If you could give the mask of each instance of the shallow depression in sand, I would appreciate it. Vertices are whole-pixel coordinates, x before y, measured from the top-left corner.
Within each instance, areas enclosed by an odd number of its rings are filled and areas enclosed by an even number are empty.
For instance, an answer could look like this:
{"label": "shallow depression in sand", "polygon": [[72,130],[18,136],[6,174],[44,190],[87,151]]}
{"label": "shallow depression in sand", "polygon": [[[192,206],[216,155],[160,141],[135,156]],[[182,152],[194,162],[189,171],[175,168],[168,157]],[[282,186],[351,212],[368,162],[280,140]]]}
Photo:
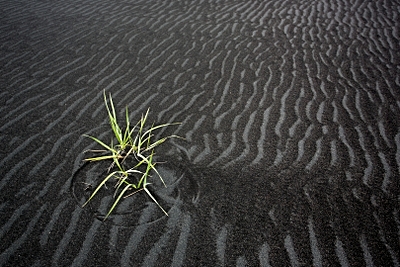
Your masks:
{"label": "shallow depression in sand", "polygon": [[[188,167],[181,164],[176,164],[167,160],[158,159],[157,170],[165,183],[165,186],[154,171],[148,179],[147,189],[167,213],[173,209],[183,209],[190,206],[196,206],[196,202],[199,198],[200,192],[198,181],[196,181]],[[113,212],[106,220],[113,224],[127,227],[153,223],[167,218],[163,212],[144,190],[139,191],[129,190],[120,201]],[[71,193],[78,205],[82,206],[98,186],[108,174],[109,162],[97,162],[93,163],[85,162],[73,175],[71,185]],[[98,220],[103,220],[114,202],[116,196],[114,196],[116,179],[110,178],[83,209],[88,209]]]}

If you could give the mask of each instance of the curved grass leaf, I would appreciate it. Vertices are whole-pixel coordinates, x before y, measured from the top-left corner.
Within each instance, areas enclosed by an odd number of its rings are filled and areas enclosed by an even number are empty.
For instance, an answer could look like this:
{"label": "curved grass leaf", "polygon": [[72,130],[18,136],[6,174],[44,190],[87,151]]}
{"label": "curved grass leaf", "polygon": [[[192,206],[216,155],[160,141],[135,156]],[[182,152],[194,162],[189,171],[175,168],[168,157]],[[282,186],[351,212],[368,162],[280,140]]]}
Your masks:
{"label": "curved grass leaf", "polygon": [[143,189],[150,197],[158,206],[164,213],[167,217],[168,215],[168,214],[162,207],[158,202],[152,195],[148,189],[147,190],[146,186],[144,186]]}
{"label": "curved grass leaf", "polygon": [[84,203],[82,207],[86,206],[89,202],[97,193],[106,182],[117,173],[119,172],[116,172],[118,171],[110,173],[105,179],[102,180],[102,181],[96,188],[95,190],[91,195],[88,200]]}
{"label": "curved grass leaf", "polygon": [[121,192],[118,196],[118,197],[114,202],[112,206],[105,217],[104,220],[108,218],[108,217],[112,212],[115,209],[116,205],[117,205],[124,194],[131,186],[129,183]]}

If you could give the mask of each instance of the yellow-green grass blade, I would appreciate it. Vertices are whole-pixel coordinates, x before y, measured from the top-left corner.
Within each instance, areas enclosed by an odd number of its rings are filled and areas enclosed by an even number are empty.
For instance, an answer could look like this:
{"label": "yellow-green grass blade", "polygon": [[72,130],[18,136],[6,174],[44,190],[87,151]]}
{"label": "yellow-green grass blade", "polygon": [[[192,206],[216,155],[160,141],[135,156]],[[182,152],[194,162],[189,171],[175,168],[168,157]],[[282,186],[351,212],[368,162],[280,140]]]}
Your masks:
{"label": "yellow-green grass blade", "polygon": [[141,165],[143,162],[147,163],[146,170],[143,174],[139,181],[137,185],[138,188],[141,187],[142,183],[143,185],[147,184],[147,178],[151,169],[151,165],[149,164],[152,160],[152,158],[153,154],[152,154],[149,156],[150,160],[149,160],[145,157],[140,154],[137,155],[142,158],[142,160],[139,164]]}
{"label": "yellow-green grass blade", "polygon": [[143,143],[142,139],[143,137],[141,133],[141,129],[139,129],[139,132],[135,139],[136,141],[136,147],[137,151],[135,152],[139,153],[141,150],[141,148]]}
{"label": "yellow-green grass blade", "polygon": [[[128,108],[127,106],[125,112],[126,122],[126,126],[123,139],[124,146],[128,145],[131,141],[132,137],[131,139],[130,123],[129,116]],[[124,148],[125,150],[125,147]]]}
{"label": "yellow-green grass blade", "polygon": [[143,136],[150,134],[148,133],[151,132],[160,128],[168,127],[169,126],[182,124],[180,122],[176,122],[174,123],[167,123],[154,126],[153,126],[144,133]]}
{"label": "yellow-green grass blade", "polygon": [[129,135],[132,136],[133,133],[136,129],[140,123],[140,121],[138,121],[130,131]]}
{"label": "yellow-green grass blade", "polygon": [[104,179],[103,180],[96,188],[95,190],[91,195],[88,200],[84,203],[82,207],[86,206],[90,201],[97,193],[106,182],[117,173],[119,172],[113,172],[111,173]]}
{"label": "yellow-green grass blade", "polygon": [[139,136],[138,133],[135,137],[135,139],[132,139],[131,150],[130,148],[131,153],[139,151],[138,150],[138,144]]}
{"label": "yellow-green grass blade", "polygon": [[166,141],[167,139],[174,138],[179,138],[183,139],[185,138],[175,135],[169,135],[171,136],[164,137],[158,140],[152,144],[147,147],[144,151],[145,152],[151,150],[152,150],[159,145],[160,145]]}
{"label": "yellow-green grass blade", "polygon": [[120,154],[119,150],[116,155],[115,153],[113,158],[114,162],[117,166],[120,171],[125,172],[124,169],[120,163],[119,160],[122,156],[120,156],[119,152]]}
{"label": "yellow-green grass blade", "polygon": [[118,196],[118,197],[114,202],[112,206],[105,217],[104,220],[108,218],[108,217],[112,212],[115,209],[116,205],[117,205],[124,194],[131,186],[129,183],[121,192]]}
{"label": "yellow-green grass blade", "polygon": [[169,137],[165,137],[163,138],[162,138],[151,144],[149,144],[143,152],[149,151],[152,150],[159,145],[165,142],[168,138]]}
{"label": "yellow-green grass blade", "polygon": [[141,145],[143,144],[142,139],[145,136],[141,133],[143,133],[144,127],[148,116],[149,110],[150,109],[147,109],[146,114],[141,116],[139,131],[137,136],[138,138],[137,151],[139,152],[141,149]]}
{"label": "yellow-green grass blade", "polygon": [[83,159],[86,161],[98,161],[110,159],[115,159],[115,156],[113,155],[110,155],[106,156],[102,156],[89,158]]}
{"label": "yellow-green grass blade", "polygon": [[143,188],[145,191],[150,197],[158,206],[164,213],[167,217],[168,215],[168,214],[162,207],[158,202],[152,195],[148,189],[144,186]]}
{"label": "yellow-green grass blade", "polygon": [[136,170],[133,168],[130,169],[126,171],[128,174],[134,173],[138,173],[142,174],[144,173],[138,170]]}
{"label": "yellow-green grass blade", "polygon": [[117,182],[115,191],[113,197],[115,198],[116,195],[119,190],[119,189],[124,183],[126,184],[130,184],[126,181],[128,177],[127,175],[124,175],[118,178],[119,181]]}
{"label": "yellow-green grass blade", "polygon": [[[146,184],[147,182],[147,178],[149,174],[150,168],[149,170],[149,165],[147,164],[146,169],[146,170],[141,177],[138,183],[137,182],[137,187],[139,188],[143,185],[141,184]],[[144,162],[148,163],[146,162],[148,161],[144,161]]]}
{"label": "yellow-green grass blade", "polygon": [[147,178],[149,175],[149,173],[152,168],[151,161],[152,163],[153,154],[152,152],[149,156],[149,160],[146,159],[148,158],[144,158],[147,164],[147,166],[143,182],[143,186],[144,188],[147,183]]}
{"label": "yellow-green grass blade", "polygon": [[149,129],[142,135],[144,139],[141,144],[141,145],[146,142],[147,142],[146,149],[145,147],[144,151],[148,151],[161,144],[167,140],[168,138],[177,137],[179,136],[174,135],[168,136],[160,139],[152,144],[151,143],[152,131],[162,128],[172,125],[176,125],[181,123],[166,123],[168,124],[163,124],[155,126],[154,125]]}
{"label": "yellow-green grass blade", "polygon": [[84,134],[83,136],[87,137],[93,140],[108,150],[112,152],[116,150],[110,146],[106,144],[102,141],[92,136]]}
{"label": "yellow-green grass blade", "polygon": [[137,154],[137,156],[138,156],[143,159],[139,161],[133,168],[137,168],[141,166],[143,163],[147,163],[148,162],[144,159],[142,158],[145,157],[140,154]]}
{"label": "yellow-green grass blade", "polygon": [[[142,140],[143,143],[147,143],[145,147],[147,148],[145,149],[147,149],[151,141],[151,137],[154,135],[151,134],[153,129],[154,123],[153,123],[149,130],[146,131],[143,135],[144,140]],[[146,136],[147,134],[147,138]]]}
{"label": "yellow-green grass blade", "polygon": [[141,133],[144,128],[145,124],[146,123],[150,108],[148,108],[144,116],[143,115],[142,113],[142,117],[140,121],[141,123],[140,131]]}
{"label": "yellow-green grass blade", "polygon": [[143,175],[145,173],[141,172],[143,171],[135,170],[133,168],[126,171],[126,172],[128,175],[131,174],[135,173]]}
{"label": "yellow-green grass blade", "polygon": [[147,164],[147,169],[146,171],[154,170],[159,177],[164,186],[167,187],[162,177],[159,173],[155,167],[155,164],[152,163],[152,159],[154,154],[154,151],[153,150],[149,157],[151,158],[149,159],[148,159],[141,154],[138,154],[138,156],[142,158]]}
{"label": "yellow-green grass blade", "polygon": [[117,121],[117,117],[111,94],[109,96],[110,107],[108,104],[107,99],[105,92],[104,93],[104,99],[110,122],[110,125],[118,142],[121,144],[123,144],[122,136],[122,132],[120,127],[119,126]]}
{"label": "yellow-green grass blade", "polygon": [[144,180],[145,182],[147,179],[147,173],[143,173],[137,184],[136,183],[135,188],[140,188],[142,185]]}
{"label": "yellow-green grass blade", "polygon": [[155,164],[150,163],[151,167],[156,173],[160,179],[164,186],[165,187],[167,187],[162,177],[159,173],[155,167]]}
{"label": "yellow-green grass blade", "polygon": [[[141,178],[140,178],[138,183],[137,184],[131,183],[130,183],[132,186],[133,187],[136,189],[140,188],[139,183],[143,178],[142,177],[146,174],[140,171],[136,170],[133,170],[131,169],[126,172],[129,174],[134,173],[141,174]],[[127,181],[126,183],[128,183]]]}

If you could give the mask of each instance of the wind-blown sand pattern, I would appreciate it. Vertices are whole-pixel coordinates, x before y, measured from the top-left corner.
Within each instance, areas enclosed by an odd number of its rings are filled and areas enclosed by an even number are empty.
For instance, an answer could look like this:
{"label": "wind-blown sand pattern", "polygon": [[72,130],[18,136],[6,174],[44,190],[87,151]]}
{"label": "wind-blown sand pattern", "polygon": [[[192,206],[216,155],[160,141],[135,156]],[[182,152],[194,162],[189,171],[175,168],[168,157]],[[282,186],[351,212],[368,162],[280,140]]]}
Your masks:
{"label": "wind-blown sand pattern", "polygon": [[[0,0],[0,121],[0,266],[344,266],[400,266],[400,171],[400,1],[195,1],[105,1]],[[83,133],[110,139],[102,91],[111,92],[122,119],[125,105],[129,107],[130,115],[135,121],[150,107],[150,120],[160,123],[181,121],[181,125],[164,129],[158,136],[176,134],[186,138],[166,143],[156,154],[168,163],[158,165],[170,187],[154,191],[170,215],[166,218],[151,200],[142,195],[124,200],[116,213],[103,223],[101,218],[112,203],[111,194],[99,196],[87,209],[80,206],[94,187],[99,170],[82,164],[83,151],[96,147]]]}

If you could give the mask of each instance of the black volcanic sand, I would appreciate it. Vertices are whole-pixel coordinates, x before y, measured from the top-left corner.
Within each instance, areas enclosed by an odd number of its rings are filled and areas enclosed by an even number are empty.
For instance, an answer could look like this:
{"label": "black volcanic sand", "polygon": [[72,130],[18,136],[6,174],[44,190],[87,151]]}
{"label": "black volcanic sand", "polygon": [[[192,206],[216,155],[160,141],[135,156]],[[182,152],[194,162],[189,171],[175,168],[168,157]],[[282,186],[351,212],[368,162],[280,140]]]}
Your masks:
{"label": "black volcanic sand", "polygon": [[[400,266],[399,170],[400,166],[400,45],[399,2],[302,1],[57,1],[0,1],[0,241],[0,266]],[[85,134],[97,136],[106,142],[111,139],[102,90],[112,94],[121,122],[127,105],[134,124],[150,106],[149,121],[157,123],[183,122],[157,132],[154,138],[176,134],[186,139],[170,139],[156,150],[157,168],[168,186],[164,188],[153,172],[149,189],[168,212],[168,218],[143,191],[122,200],[113,214],[103,222],[104,217],[113,202],[114,183],[107,183],[85,209],[81,207],[106,173],[108,164],[83,163],[84,151],[99,148]]]}

